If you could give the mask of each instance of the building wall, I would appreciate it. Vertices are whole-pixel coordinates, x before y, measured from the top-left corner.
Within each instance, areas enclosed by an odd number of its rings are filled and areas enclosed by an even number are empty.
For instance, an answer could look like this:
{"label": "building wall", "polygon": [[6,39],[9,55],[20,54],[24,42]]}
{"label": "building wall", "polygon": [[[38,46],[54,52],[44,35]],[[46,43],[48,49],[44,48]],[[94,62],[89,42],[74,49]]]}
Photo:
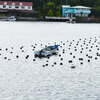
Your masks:
{"label": "building wall", "polygon": [[0,1],[0,9],[9,9],[22,10],[32,10],[32,2],[17,2],[7,1],[9,2],[5,1]]}
{"label": "building wall", "polygon": [[0,9],[10,9],[23,10],[32,10],[32,6],[21,6],[9,5],[0,5]]}
{"label": "building wall", "polygon": [[[72,15],[73,18],[73,14],[74,15],[82,17],[88,17],[88,16],[91,12],[91,10],[87,8],[78,8],[66,7],[62,7],[62,15],[65,17],[71,17]],[[71,16],[69,16],[70,14]]]}

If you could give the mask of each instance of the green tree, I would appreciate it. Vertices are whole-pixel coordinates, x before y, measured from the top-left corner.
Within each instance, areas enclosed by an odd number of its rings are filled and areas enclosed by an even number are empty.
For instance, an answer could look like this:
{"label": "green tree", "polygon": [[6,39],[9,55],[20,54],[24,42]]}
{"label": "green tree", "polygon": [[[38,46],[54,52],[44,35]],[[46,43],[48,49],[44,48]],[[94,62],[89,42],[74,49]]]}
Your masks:
{"label": "green tree", "polygon": [[49,10],[48,15],[50,17],[54,16],[53,15],[53,14],[52,10]]}

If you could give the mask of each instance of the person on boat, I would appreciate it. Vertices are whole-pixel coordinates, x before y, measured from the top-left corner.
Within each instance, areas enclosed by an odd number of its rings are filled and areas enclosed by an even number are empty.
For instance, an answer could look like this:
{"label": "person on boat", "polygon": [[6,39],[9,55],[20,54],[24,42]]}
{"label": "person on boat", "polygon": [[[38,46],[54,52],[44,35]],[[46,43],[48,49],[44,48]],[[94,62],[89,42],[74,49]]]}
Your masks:
{"label": "person on boat", "polygon": [[41,57],[43,50],[40,50],[40,57]]}
{"label": "person on boat", "polygon": [[58,47],[58,45],[56,45],[55,44],[54,49],[57,49]]}

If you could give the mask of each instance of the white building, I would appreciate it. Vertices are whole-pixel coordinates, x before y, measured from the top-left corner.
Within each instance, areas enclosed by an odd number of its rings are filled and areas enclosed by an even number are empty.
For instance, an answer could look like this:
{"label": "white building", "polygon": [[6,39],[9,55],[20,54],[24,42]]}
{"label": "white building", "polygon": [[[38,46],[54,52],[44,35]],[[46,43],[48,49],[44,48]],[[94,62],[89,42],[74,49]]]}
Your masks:
{"label": "white building", "polygon": [[0,9],[3,10],[27,10],[31,11],[32,9],[32,2],[19,2],[5,1],[0,1]]}

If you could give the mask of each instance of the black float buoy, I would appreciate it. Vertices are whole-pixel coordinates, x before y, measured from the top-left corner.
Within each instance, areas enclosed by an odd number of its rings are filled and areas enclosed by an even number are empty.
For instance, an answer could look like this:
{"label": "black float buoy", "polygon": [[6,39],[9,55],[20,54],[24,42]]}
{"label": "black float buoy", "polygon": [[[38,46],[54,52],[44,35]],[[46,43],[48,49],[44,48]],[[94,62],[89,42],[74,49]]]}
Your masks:
{"label": "black float buoy", "polygon": [[74,50],[77,51],[77,49]]}
{"label": "black float buoy", "polygon": [[83,61],[83,58],[79,58],[79,60]]}
{"label": "black float buoy", "polygon": [[9,52],[12,54],[14,52]]}
{"label": "black float buoy", "polygon": [[56,62],[54,62],[54,65],[56,65]]}
{"label": "black float buoy", "polygon": [[54,67],[54,65],[51,66]]}
{"label": "black float buoy", "polygon": [[72,57],[75,58],[75,56]]}
{"label": "black float buoy", "polygon": [[72,55],[72,53],[69,54]]}
{"label": "black float buoy", "polygon": [[82,53],[82,51],[79,52]]}
{"label": "black float buoy", "polygon": [[45,65],[48,66],[48,64]]}
{"label": "black float buoy", "polygon": [[47,58],[50,59],[49,55]]}
{"label": "black float buoy", "polygon": [[9,48],[4,49],[7,51],[8,49]]}
{"label": "black float buoy", "polygon": [[88,54],[85,55],[88,56]]}
{"label": "black float buoy", "polygon": [[12,59],[7,59],[10,61]]}
{"label": "black float buoy", "polygon": [[74,61],[70,60],[67,62],[71,63]]}
{"label": "black float buoy", "polygon": [[29,55],[28,55],[24,58],[28,59]]}
{"label": "black float buoy", "polygon": [[59,54],[59,57],[61,57],[61,54]]}
{"label": "black float buoy", "polygon": [[88,49],[88,47],[85,48]]}
{"label": "black float buoy", "polygon": [[89,58],[88,61],[89,62],[90,62]]}
{"label": "black float buoy", "polygon": [[63,63],[60,63],[60,65],[63,65]]}
{"label": "black float buoy", "polygon": [[13,47],[10,48],[13,49]]}
{"label": "black float buoy", "polygon": [[7,57],[4,57],[4,59],[7,59]]}
{"label": "black float buoy", "polygon": [[72,67],[74,70],[75,66],[76,65],[71,65],[71,69]]}
{"label": "black float buoy", "polygon": [[99,48],[96,49],[99,50]]}
{"label": "black float buoy", "polygon": [[45,67],[45,65],[42,66]]}
{"label": "black float buoy", "polygon": [[16,57],[17,58],[19,58],[18,54]]}
{"label": "black float buoy", "polygon": [[92,56],[88,56],[88,58],[92,58]]}
{"label": "black float buoy", "polygon": [[33,61],[36,61],[34,58]]}
{"label": "black float buoy", "polygon": [[83,62],[82,62],[79,64],[83,65]]}
{"label": "black float buoy", "polygon": [[91,50],[88,51],[91,52]]}
{"label": "black float buoy", "polygon": [[95,60],[97,60],[97,57],[95,57]]}
{"label": "black float buoy", "polygon": [[63,60],[63,58],[60,59]]}
{"label": "black float buoy", "polygon": [[24,52],[24,50],[21,51]]}

